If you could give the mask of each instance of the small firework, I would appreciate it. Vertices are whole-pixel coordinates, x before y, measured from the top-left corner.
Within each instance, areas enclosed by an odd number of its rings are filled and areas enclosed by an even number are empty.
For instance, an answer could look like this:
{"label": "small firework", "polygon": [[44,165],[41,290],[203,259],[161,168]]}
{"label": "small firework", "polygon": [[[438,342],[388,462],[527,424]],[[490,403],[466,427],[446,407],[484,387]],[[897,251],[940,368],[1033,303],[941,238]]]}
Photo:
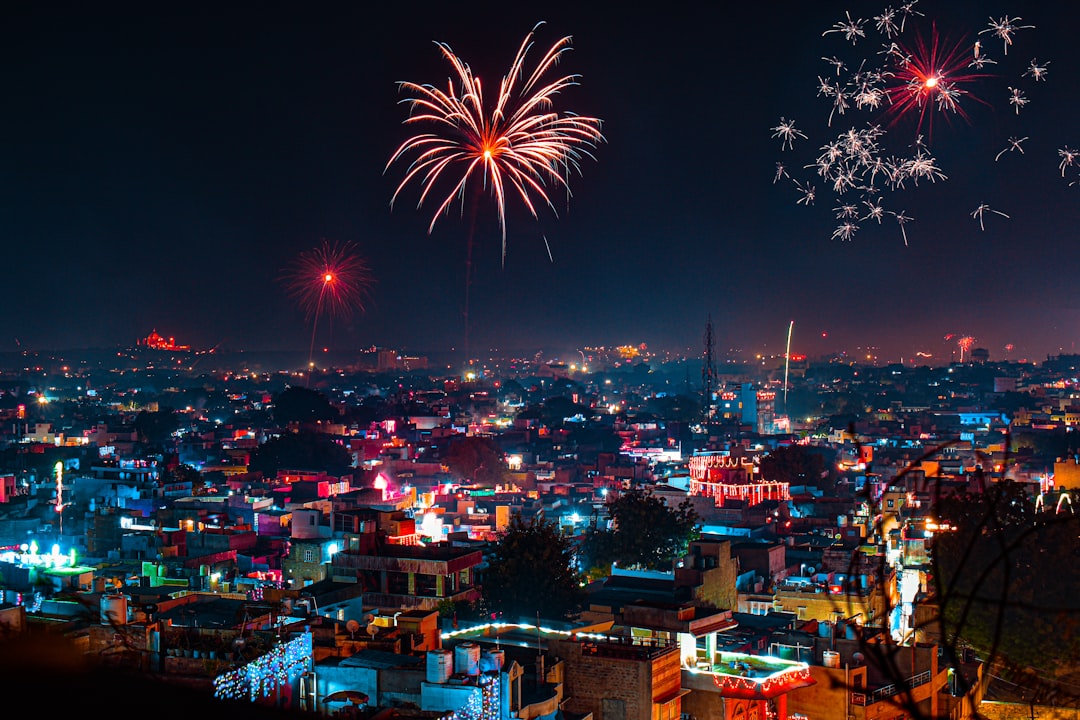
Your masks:
{"label": "small firework", "polygon": [[309,321],[323,314],[335,317],[347,317],[357,310],[362,311],[373,281],[366,261],[358,254],[355,244],[350,242],[338,243],[324,240],[320,246],[300,254],[294,265],[287,267],[282,273],[282,280],[290,297],[297,301]]}
{"label": "small firework", "polygon": [[984,216],[986,212],[991,212],[1000,216],[1008,219],[1010,216],[1003,212],[991,208],[985,204],[980,204],[971,214],[972,217],[978,219],[981,230],[985,230],[984,223]]}
{"label": "small firework", "polygon": [[308,366],[312,366],[316,333],[319,318],[323,315],[344,318],[349,316],[355,311],[363,311],[373,281],[367,263],[358,253],[354,244],[349,242],[339,243],[324,240],[319,247],[300,254],[295,263],[282,271],[281,279],[289,296],[298,302],[300,308],[305,312],[307,320],[313,321]]}

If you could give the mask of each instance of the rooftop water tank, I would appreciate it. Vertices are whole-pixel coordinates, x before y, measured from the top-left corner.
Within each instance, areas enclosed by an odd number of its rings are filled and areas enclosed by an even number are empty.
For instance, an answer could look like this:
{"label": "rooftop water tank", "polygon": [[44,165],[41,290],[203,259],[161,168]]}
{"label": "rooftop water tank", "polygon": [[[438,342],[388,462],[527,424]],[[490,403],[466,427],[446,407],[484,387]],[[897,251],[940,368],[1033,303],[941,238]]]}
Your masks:
{"label": "rooftop water tank", "polygon": [[830,668],[840,668],[840,655],[837,651],[825,650],[823,653],[823,666]]}
{"label": "rooftop water tank", "polygon": [[122,594],[106,594],[101,596],[100,605],[100,622],[104,625],[123,625],[127,624],[128,606],[128,600],[126,596]]}
{"label": "rooftop water tank", "polygon": [[480,672],[498,672],[503,668],[505,652],[501,649],[483,650],[480,656]]}
{"label": "rooftop water tank", "polygon": [[439,648],[427,652],[426,671],[426,678],[427,682],[439,684],[444,684],[449,680],[453,673],[453,655],[450,650]]}
{"label": "rooftop water tank", "polygon": [[473,676],[478,675],[480,671],[479,665],[480,655],[480,647],[477,643],[471,642],[463,642],[454,647],[454,664],[458,673]]}

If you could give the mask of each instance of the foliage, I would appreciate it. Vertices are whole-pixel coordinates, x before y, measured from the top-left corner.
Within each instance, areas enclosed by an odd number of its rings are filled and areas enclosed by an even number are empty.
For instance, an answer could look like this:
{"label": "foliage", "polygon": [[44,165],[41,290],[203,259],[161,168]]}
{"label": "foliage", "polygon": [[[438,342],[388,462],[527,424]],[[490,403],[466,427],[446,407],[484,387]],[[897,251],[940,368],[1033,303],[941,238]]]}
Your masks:
{"label": "foliage", "polygon": [[973,646],[981,657],[998,659],[1006,665],[1034,667],[1052,673],[1055,665],[1080,656],[1080,606],[1076,604],[1073,574],[1066,570],[1075,566],[1078,553],[1076,541],[1080,520],[1067,506],[1058,514],[1053,499],[1038,510],[1022,484],[1008,480],[991,483],[984,491],[943,498],[937,508],[941,519],[955,529],[937,534],[933,548],[936,592],[941,612],[942,634],[951,645]]}
{"label": "foliage", "polygon": [[279,470],[286,469],[321,471],[334,476],[340,476],[348,473],[352,466],[352,456],[346,448],[327,435],[311,432],[289,433],[268,440],[253,451],[249,463],[249,471],[262,473],[264,477],[274,477]]}
{"label": "foliage", "polygon": [[587,419],[593,413],[589,407],[576,403],[570,398],[560,395],[545,399],[539,410],[540,419],[547,425],[551,427],[563,427],[566,423],[567,418],[579,416]]}
{"label": "foliage", "polygon": [[589,568],[606,568],[614,562],[621,566],[658,570],[670,570],[673,562],[686,554],[690,542],[699,536],[699,518],[688,498],[673,509],[649,487],[635,487],[621,494],[607,505],[607,509],[613,529],[596,528],[585,538],[582,551],[584,565]]}
{"label": "foliage", "polygon": [[338,410],[331,405],[328,398],[320,392],[306,388],[290,386],[273,396],[273,414],[276,421],[283,426],[293,422],[301,423],[320,422],[336,422],[340,416]]}
{"label": "foliage", "polygon": [[166,445],[171,435],[179,428],[179,418],[174,408],[162,408],[158,411],[139,411],[134,420],[134,425],[138,438],[141,442],[160,447]]}
{"label": "foliage", "polygon": [[779,446],[761,458],[760,467],[762,477],[771,482],[786,482],[796,486],[811,486],[824,489],[831,489],[835,484],[835,465],[818,449],[801,445]]}
{"label": "foliage", "polygon": [[504,453],[492,437],[466,436],[453,439],[448,445],[444,461],[454,476],[483,485],[494,485],[506,482],[508,471]]}
{"label": "foliage", "polygon": [[700,419],[702,412],[700,399],[691,396],[678,395],[651,396],[645,403],[644,410],[664,421],[672,422],[691,423]]}
{"label": "foliage", "polygon": [[575,569],[574,548],[571,539],[560,533],[558,525],[540,515],[527,522],[519,513],[515,513],[493,549],[488,568],[483,571],[481,587],[485,605],[493,611],[500,612],[507,618],[535,618],[537,614],[547,619],[569,619],[580,613],[585,597],[581,578]]}

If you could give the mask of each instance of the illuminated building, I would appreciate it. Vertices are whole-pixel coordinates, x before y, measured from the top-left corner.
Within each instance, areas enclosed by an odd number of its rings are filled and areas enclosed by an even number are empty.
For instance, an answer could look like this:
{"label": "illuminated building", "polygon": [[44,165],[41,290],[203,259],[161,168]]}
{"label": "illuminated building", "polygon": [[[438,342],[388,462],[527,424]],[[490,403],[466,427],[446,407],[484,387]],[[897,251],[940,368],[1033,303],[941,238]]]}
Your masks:
{"label": "illuminated building", "polygon": [[757,477],[757,467],[750,458],[736,457],[720,453],[702,453],[691,456],[688,461],[691,478],[689,484],[690,495],[712,497],[717,507],[724,507],[729,500],[740,500],[749,508],[768,500],[784,501],[790,499],[790,484],[785,482],[768,482]]}
{"label": "illuminated building", "polygon": [[155,350],[172,351],[186,351],[190,350],[190,346],[184,345],[178,345],[173,337],[166,338],[157,333],[155,328],[146,338],[142,339],[136,343],[140,346]]}

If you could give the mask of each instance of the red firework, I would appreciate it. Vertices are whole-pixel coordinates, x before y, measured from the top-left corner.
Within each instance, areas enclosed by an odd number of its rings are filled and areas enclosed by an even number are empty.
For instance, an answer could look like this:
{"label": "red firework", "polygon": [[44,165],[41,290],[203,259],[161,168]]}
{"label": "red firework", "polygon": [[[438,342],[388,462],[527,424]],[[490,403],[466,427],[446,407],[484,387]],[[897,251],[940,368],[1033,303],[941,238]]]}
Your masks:
{"label": "red firework", "polygon": [[986,105],[990,104],[971,93],[970,86],[976,81],[993,76],[978,71],[985,59],[980,56],[980,44],[962,39],[952,44],[940,38],[936,26],[931,27],[930,36],[916,35],[912,46],[893,45],[889,52],[891,69],[887,74],[890,80],[886,89],[890,105],[886,114],[892,126],[903,117],[916,117],[916,133],[931,132],[934,114],[952,113],[970,121],[961,101],[970,100]]}
{"label": "red firework", "polygon": [[359,254],[354,243],[348,242],[338,243],[324,240],[317,248],[300,254],[295,264],[282,271],[281,279],[290,297],[296,300],[308,319],[313,321],[308,363],[311,368],[318,319],[322,315],[343,318],[350,316],[354,311],[363,311],[373,281],[367,263]]}
{"label": "red firework", "polygon": [[357,310],[363,311],[371,284],[371,276],[367,263],[357,252],[354,243],[333,243],[324,240],[319,247],[300,254],[295,265],[283,270],[282,279],[289,294],[305,312],[308,320],[316,319],[324,313],[336,317],[347,317]]}

